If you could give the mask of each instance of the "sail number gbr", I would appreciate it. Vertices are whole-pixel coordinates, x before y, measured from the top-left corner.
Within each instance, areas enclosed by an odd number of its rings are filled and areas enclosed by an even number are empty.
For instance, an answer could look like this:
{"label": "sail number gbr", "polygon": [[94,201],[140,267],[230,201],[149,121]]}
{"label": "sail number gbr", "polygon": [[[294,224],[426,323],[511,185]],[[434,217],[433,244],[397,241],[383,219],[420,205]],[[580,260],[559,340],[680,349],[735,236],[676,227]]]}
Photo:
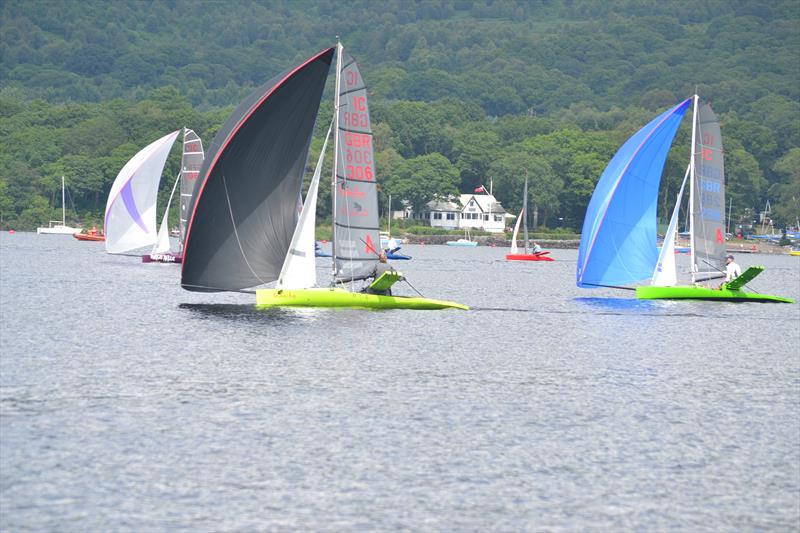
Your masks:
{"label": "sail number gbr", "polygon": [[345,132],[345,160],[346,178],[350,180],[369,181],[374,181],[373,165],[372,134]]}

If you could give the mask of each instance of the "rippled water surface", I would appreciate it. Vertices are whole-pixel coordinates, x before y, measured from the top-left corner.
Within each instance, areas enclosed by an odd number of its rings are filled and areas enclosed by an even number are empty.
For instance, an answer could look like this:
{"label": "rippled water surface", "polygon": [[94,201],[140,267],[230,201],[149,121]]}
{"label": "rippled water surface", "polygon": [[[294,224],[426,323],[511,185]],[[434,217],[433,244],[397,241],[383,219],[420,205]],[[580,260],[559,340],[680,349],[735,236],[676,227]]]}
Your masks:
{"label": "rippled water surface", "polygon": [[[424,295],[467,303],[473,311],[254,310],[252,295],[189,293],[179,288],[179,267],[105,255],[101,243],[77,242],[72,237],[0,234],[0,529],[7,531],[246,531],[261,530],[564,531],[587,530],[797,531],[800,522],[800,305],[635,301],[626,291],[577,289],[574,284],[576,250],[554,250],[554,263],[506,263],[502,248],[403,247],[415,259],[396,264]],[[800,299],[800,257],[740,255],[741,265],[764,264],[768,270],[751,284],[756,290]],[[319,262],[319,278],[327,280],[328,264]],[[406,284],[398,293],[414,294]]]}

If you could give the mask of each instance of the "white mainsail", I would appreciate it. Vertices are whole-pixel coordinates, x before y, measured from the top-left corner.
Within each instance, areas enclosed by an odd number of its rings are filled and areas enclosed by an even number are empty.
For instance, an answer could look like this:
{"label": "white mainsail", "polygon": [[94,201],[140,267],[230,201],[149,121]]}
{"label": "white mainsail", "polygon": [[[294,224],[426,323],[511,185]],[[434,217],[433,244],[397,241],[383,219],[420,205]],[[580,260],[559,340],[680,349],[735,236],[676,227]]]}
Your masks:
{"label": "white mainsail", "polygon": [[524,216],[525,209],[523,208],[520,213],[515,224],[515,225],[512,237],[511,247],[510,254],[518,254],[519,250],[517,245],[517,241],[520,225],[522,220]]}
{"label": "white mainsail", "polygon": [[158,234],[156,243],[153,248],[151,254],[162,254],[168,252],[171,246],[170,245],[168,219],[170,206],[180,179],[180,172],[179,175],[176,179],[174,184],[167,204],[165,208]]}
{"label": "white mainsail", "polygon": [[304,204],[287,253],[276,285],[276,289],[301,289],[310,288],[316,285],[315,233],[316,209],[319,183],[325,154],[332,127],[329,127],[307,194]]}
{"label": "white mainsail", "polygon": [[157,241],[156,224],[156,206],[158,187],[163,169],[172,146],[181,130],[177,130],[151,143],[131,158],[120,171],[113,184],[107,202],[105,217],[106,252],[111,253],[123,253],[134,249],[152,245]]}

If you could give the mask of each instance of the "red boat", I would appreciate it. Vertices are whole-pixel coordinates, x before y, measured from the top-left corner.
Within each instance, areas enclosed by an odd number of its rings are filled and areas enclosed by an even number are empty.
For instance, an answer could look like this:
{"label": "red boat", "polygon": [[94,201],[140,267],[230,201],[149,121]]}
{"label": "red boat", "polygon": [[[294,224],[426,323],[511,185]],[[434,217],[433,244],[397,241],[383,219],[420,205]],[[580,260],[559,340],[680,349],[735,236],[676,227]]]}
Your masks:
{"label": "red boat", "polygon": [[506,257],[507,260],[527,261],[554,261],[554,259],[548,256],[549,251],[544,251],[540,252],[527,254],[507,254]]}
{"label": "red boat", "polygon": [[82,232],[73,233],[73,237],[81,241],[105,241],[105,237],[103,233],[97,231],[96,227],[94,227],[86,233]]}
{"label": "red boat", "polygon": [[[527,215],[528,183],[528,175],[526,171],[523,193],[523,207],[516,221],[512,237],[510,253],[506,255],[506,259],[510,261],[556,261],[549,256],[550,251],[542,251],[537,243],[534,242],[533,250],[529,253],[528,248],[529,241],[528,236]],[[521,223],[524,223],[524,253],[519,253],[520,251],[517,245],[517,239]]]}

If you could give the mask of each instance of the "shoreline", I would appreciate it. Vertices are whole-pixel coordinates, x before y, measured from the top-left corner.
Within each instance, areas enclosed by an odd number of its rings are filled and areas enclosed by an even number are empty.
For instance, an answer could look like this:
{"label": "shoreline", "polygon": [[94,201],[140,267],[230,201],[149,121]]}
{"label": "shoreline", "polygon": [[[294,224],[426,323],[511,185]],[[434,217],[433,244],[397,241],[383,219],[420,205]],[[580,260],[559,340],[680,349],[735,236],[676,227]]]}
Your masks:
{"label": "shoreline", "polygon": [[[727,253],[751,254],[755,253],[770,254],[788,254],[787,249],[778,245],[751,240],[732,240],[726,242]],[[458,239],[459,235],[422,235],[406,234],[399,237],[406,244],[420,244],[443,245],[448,241]],[[531,239],[539,244],[545,249],[578,249],[580,245],[580,239]],[[476,242],[481,246],[510,247],[511,241],[503,237],[491,235],[473,236],[472,240]],[[688,242],[678,242],[677,246],[683,247],[690,246]]]}

